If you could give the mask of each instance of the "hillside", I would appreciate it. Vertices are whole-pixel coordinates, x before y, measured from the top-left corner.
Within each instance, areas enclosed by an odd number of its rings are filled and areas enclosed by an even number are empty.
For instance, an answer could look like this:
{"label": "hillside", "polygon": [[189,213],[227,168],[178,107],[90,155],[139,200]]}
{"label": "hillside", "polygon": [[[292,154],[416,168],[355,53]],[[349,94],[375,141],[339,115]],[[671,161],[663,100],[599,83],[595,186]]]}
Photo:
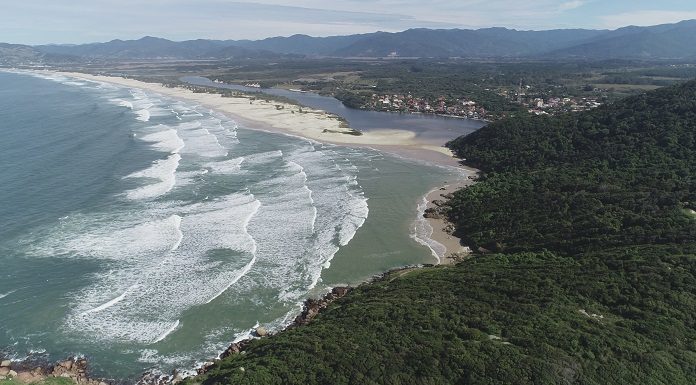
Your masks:
{"label": "hillside", "polygon": [[534,118],[499,121],[449,145],[486,173],[475,186],[459,191],[450,203],[450,215],[470,243],[497,249],[499,254],[480,254],[453,267],[438,267],[395,272],[374,283],[363,285],[331,305],[311,323],[252,343],[244,354],[232,354],[203,375],[187,381],[191,384],[597,384],[692,384],[696,373],[696,215],[692,210],[696,201],[696,81],[635,97],[589,112],[570,114],[557,118]]}
{"label": "hillside", "polygon": [[565,48],[549,53],[549,57],[569,58],[606,59],[621,59],[632,58],[653,59],[696,58],[696,47],[693,43],[693,38],[696,34],[696,20],[689,20],[674,24],[668,24],[651,27],[626,27],[604,34],[599,38],[574,46]]}
{"label": "hillside", "polygon": [[112,59],[199,59],[256,58],[279,58],[281,54],[250,48],[239,47],[228,41],[210,40],[201,39],[177,42],[155,37],[147,36],[137,40],[114,40],[104,43],[95,43],[79,45],[46,45],[34,47],[39,51],[48,54],[72,55],[85,58]]}
{"label": "hillside", "polygon": [[[282,57],[286,55],[313,57],[456,57],[472,59],[512,58],[566,60],[571,59],[587,60],[626,59],[651,60],[664,59],[679,60],[696,58],[696,47],[691,41],[696,34],[696,19],[678,23],[644,27],[626,27],[611,31],[579,29],[536,31],[526,31],[503,28],[465,29],[411,29],[397,33],[379,32],[342,36],[314,37],[303,35],[295,35],[288,37],[274,37],[261,40],[208,40],[202,39],[177,42],[165,39],[147,36],[137,40],[113,40],[108,42],[76,45],[44,45],[27,48],[35,50],[40,54],[80,57],[86,59],[262,59]],[[0,51],[0,59],[7,56],[5,51]]]}
{"label": "hillside", "polygon": [[696,225],[686,211],[696,207],[696,81],[681,86],[662,89],[584,113],[545,118],[521,118],[494,123],[470,136],[453,141],[450,146],[458,156],[487,173],[485,181],[457,195],[452,202],[452,219],[458,223],[458,230],[471,244],[497,251],[515,251],[548,249],[559,250],[572,254],[634,244],[663,244],[693,242],[696,238]]}
{"label": "hillside", "polygon": [[0,65],[13,65],[18,63],[22,63],[40,61],[42,58],[42,54],[33,48],[25,45],[11,44],[0,43]]}
{"label": "hillside", "polygon": [[381,57],[395,54],[405,57],[526,57],[533,56],[561,47],[567,47],[599,35],[603,31],[582,30],[519,31],[502,28],[487,28],[489,29],[469,30],[454,29],[449,30],[412,29],[398,33],[377,33],[363,38],[346,47],[337,49],[333,54],[337,56],[366,56]]}

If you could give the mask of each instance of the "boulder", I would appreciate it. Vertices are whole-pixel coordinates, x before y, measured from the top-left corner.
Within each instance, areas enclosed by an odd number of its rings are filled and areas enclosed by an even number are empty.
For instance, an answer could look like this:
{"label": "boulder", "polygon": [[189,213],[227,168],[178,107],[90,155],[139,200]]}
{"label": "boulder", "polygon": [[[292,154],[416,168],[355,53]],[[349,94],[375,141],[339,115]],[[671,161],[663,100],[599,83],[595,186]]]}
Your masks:
{"label": "boulder", "polygon": [[13,370],[10,370],[8,374],[9,377],[15,377],[17,376],[17,372]]}
{"label": "boulder", "polygon": [[429,209],[426,209],[423,215],[424,218],[435,219],[442,219],[442,215],[435,209],[431,208],[427,208]]}
{"label": "boulder", "polygon": [[20,382],[28,384],[29,384],[42,381],[46,378],[42,375],[38,374],[34,374],[30,372],[21,372],[16,375],[15,378]]}
{"label": "boulder", "polygon": [[266,336],[268,333],[268,331],[263,327],[259,327],[255,329],[257,330],[255,331],[257,336],[262,337]]}
{"label": "boulder", "polygon": [[0,367],[10,367],[11,365],[11,361],[9,360],[2,360],[0,363]]}
{"label": "boulder", "polygon": [[350,290],[350,288],[348,287],[336,287],[332,289],[332,293],[339,297],[342,297],[346,295]]}
{"label": "boulder", "polygon": [[7,376],[9,374],[10,370],[10,368],[8,367],[0,367],[0,376]]}
{"label": "boulder", "polygon": [[71,370],[73,366],[73,362],[70,360],[65,360],[67,361],[60,362],[59,365],[60,367],[64,368],[69,371]]}

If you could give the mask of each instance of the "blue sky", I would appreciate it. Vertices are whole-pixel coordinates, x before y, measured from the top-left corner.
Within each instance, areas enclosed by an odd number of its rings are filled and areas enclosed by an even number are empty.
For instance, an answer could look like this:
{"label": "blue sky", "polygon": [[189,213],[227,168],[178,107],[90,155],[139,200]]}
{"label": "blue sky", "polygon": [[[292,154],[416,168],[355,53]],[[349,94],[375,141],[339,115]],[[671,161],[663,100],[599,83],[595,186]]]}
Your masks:
{"label": "blue sky", "polygon": [[613,29],[628,25],[652,25],[696,18],[696,0],[667,0],[655,1],[633,0],[347,0],[339,1],[325,0],[100,0],[4,0],[0,8],[0,41],[25,44],[94,42],[115,39],[133,39],[148,35],[178,40],[201,38],[230,39],[253,39],[299,33],[322,36],[382,31],[397,31],[417,27],[440,28],[476,28],[497,26],[521,29],[586,28]]}

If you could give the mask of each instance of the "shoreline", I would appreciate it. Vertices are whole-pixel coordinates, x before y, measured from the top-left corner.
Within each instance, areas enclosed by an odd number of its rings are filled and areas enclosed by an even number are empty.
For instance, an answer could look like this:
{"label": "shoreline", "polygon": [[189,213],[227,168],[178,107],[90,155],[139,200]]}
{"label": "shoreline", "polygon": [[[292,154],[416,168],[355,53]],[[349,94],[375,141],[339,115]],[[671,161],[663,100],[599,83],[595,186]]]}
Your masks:
{"label": "shoreline", "polygon": [[[452,265],[462,260],[472,253],[472,250],[467,246],[463,244],[461,239],[453,235],[454,229],[454,225],[448,219],[442,207],[446,201],[450,199],[453,193],[461,189],[472,185],[475,181],[475,174],[464,173],[465,178],[454,181],[432,190],[424,196],[423,202],[419,207],[419,221],[425,221],[428,225],[428,234],[426,235],[430,242],[427,239],[420,243],[435,243],[435,248],[431,245],[427,245],[436,257],[438,261],[438,265]],[[444,251],[437,253],[436,247],[444,248]]]}
{"label": "shoreline", "polygon": [[[449,224],[445,219],[424,217],[425,211],[439,206],[434,202],[459,189],[470,185],[474,182],[469,178],[478,171],[461,165],[448,149],[417,140],[415,133],[403,130],[385,130],[371,131],[359,136],[350,135],[351,130],[341,126],[341,120],[323,111],[301,107],[305,112],[300,113],[297,106],[281,103],[252,100],[246,97],[223,97],[219,94],[197,93],[184,88],[170,88],[157,84],[124,78],[88,75],[80,73],[50,71],[50,73],[91,81],[114,84],[130,88],[141,89],[176,99],[196,104],[231,117],[248,129],[289,135],[331,144],[353,147],[365,147],[392,154],[407,160],[428,163],[439,167],[454,168],[461,172],[459,177],[452,176],[453,180],[435,188],[423,196],[423,208],[419,207],[417,221],[424,221],[430,228],[430,233],[426,235],[428,239],[444,247],[445,251],[440,256],[433,254],[438,260],[437,264],[445,265],[455,263],[457,255],[466,252],[459,239],[451,235],[448,231]],[[303,324],[310,321],[297,321],[309,308],[313,301],[326,301],[332,290],[318,299],[308,299],[305,303],[302,314],[292,323],[278,332]],[[85,379],[75,382],[87,385],[104,385],[103,381],[91,379],[84,371],[79,374]],[[395,270],[390,270],[360,284],[371,282]],[[176,383],[176,372],[169,377],[170,383]],[[50,376],[55,368],[39,374]],[[414,265],[395,269],[399,270],[414,269]],[[244,340],[230,345],[232,347],[249,340]],[[415,267],[430,266],[426,264]]]}
{"label": "shoreline", "polygon": [[[453,168],[461,171],[461,179],[438,186],[424,197],[427,210],[436,207],[433,201],[442,199],[441,194],[450,194],[473,183],[472,177],[477,174],[478,170],[461,165],[460,161],[448,148],[417,140],[415,132],[390,129],[369,131],[358,136],[337,117],[324,111],[290,104],[243,96],[225,97],[217,93],[202,93],[179,87],[167,87],[161,84],[120,77],[87,74],[74,72],[46,71],[48,72],[89,81],[100,82],[145,90],[176,99],[195,103],[228,116],[248,129],[295,136],[324,143],[353,147],[363,147],[397,156],[407,160],[425,163],[440,167]],[[468,252],[459,239],[451,234],[450,225],[446,220],[439,218],[425,218],[431,228],[426,239],[415,240],[431,249],[439,264],[448,264],[457,259],[451,256]],[[430,245],[431,241],[446,248],[439,256]],[[422,219],[423,213],[419,211],[417,221]]]}
{"label": "shoreline", "polygon": [[218,93],[195,92],[185,87],[167,87],[161,84],[114,76],[94,75],[76,72],[47,71],[48,72],[89,81],[109,83],[132,88],[137,88],[185,101],[194,103],[229,116],[248,129],[293,135],[320,142],[337,145],[367,147],[402,156],[408,159],[441,165],[458,167],[458,161],[448,148],[420,140],[414,132],[406,130],[392,129],[373,130],[356,135],[352,129],[344,126],[344,122],[336,116],[325,111],[272,100],[266,101],[261,97],[251,96],[241,96],[224,97]]}

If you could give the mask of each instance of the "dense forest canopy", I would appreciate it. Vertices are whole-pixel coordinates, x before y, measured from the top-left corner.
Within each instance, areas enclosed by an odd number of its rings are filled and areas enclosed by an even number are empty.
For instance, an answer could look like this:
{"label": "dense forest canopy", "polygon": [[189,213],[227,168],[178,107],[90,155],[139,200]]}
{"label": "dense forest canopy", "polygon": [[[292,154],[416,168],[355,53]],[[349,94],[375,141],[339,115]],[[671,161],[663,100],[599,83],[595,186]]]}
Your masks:
{"label": "dense forest canopy", "polygon": [[574,254],[584,251],[623,245],[690,242],[696,239],[696,227],[688,210],[696,207],[696,82],[690,82],[683,85],[659,90],[627,99],[589,112],[551,117],[522,117],[494,123],[482,130],[449,143],[456,154],[485,172],[484,182],[462,191],[451,202],[451,218],[458,223],[458,232],[472,243],[495,251],[552,249]]}
{"label": "dense forest canopy", "polygon": [[483,171],[479,183],[457,193],[448,208],[460,234],[472,245],[492,249],[497,254],[479,254],[457,265],[394,272],[373,283],[365,284],[330,305],[311,323],[253,343],[245,352],[225,358],[204,375],[187,380],[193,384],[693,384],[696,373],[696,216],[692,210],[696,202],[696,81],[629,99],[596,110],[552,118],[517,118],[494,123],[476,133],[449,143],[456,153]]}

